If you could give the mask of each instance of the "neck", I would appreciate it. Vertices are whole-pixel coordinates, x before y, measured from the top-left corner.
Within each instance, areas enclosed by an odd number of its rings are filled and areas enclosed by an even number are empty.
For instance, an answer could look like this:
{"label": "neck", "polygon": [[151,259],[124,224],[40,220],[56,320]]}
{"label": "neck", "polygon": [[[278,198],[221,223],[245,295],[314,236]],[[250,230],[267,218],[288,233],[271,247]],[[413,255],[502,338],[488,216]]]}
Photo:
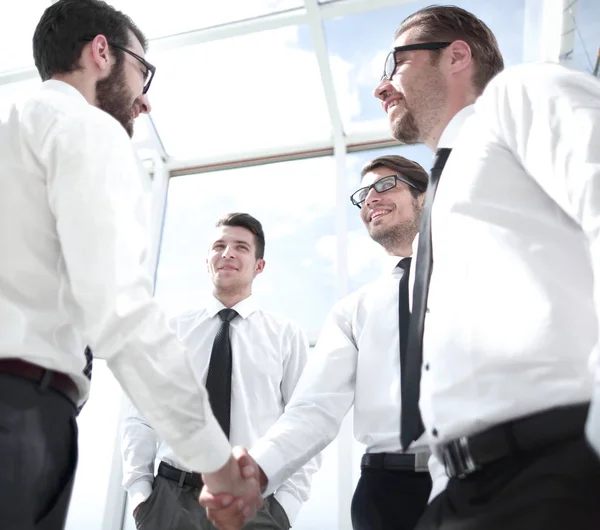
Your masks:
{"label": "neck", "polygon": [[226,308],[231,308],[240,302],[251,296],[251,288],[240,290],[231,290],[219,289],[215,288],[213,292],[214,297],[222,303]]}
{"label": "neck", "polygon": [[444,131],[455,116],[464,108],[475,103],[478,96],[472,92],[464,92],[458,97],[450,100],[446,111],[436,125],[422,142],[433,152],[437,150],[439,141]]}
{"label": "neck", "polygon": [[53,75],[51,79],[63,82],[70,85],[81,93],[90,105],[97,105],[95,82],[93,79],[79,75],[79,70],[74,72]]}
{"label": "neck", "polygon": [[390,256],[406,257],[410,257],[413,253],[412,244],[408,245],[401,245],[397,246],[392,249],[386,249],[387,254]]}

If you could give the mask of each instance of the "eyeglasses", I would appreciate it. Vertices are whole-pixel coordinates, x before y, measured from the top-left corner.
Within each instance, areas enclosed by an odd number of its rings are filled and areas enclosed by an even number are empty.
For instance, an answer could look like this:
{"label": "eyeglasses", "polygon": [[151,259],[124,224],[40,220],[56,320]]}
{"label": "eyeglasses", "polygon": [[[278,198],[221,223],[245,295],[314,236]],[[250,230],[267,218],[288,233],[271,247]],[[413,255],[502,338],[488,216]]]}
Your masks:
{"label": "eyeglasses", "polygon": [[[109,42],[108,43],[109,45],[126,53],[130,55],[140,62],[145,68],[144,75],[144,85],[143,89],[142,94],[146,94],[149,89],[156,70],[155,66],[148,62],[142,57],[123,46]],[[94,38],[88,37],[86,38],[80,39],[85,42],[92,42]]]}
{"label": "eyeglasses", "polygon": [[384,71],[382,77],[383,78],[390,80],[394,74],[397,67],[396,54],[400,52],[418,50],[437,50],[445,48],[451,44],[451,42],[430,42],[426,43],[417,43],[396,47],[387,55],[384,67]]}
{"label": "eyeglasses", "polygon": [[423,192],[425,190],[411,182],[406,178],[400,175],[391,175],[382,178],[370,185],[359,189],[351,195],[350,199],[353,205],[361,209],[371,189],[375,189],[379,193],[383,193],[396,187],[398,181],[402,182],[413,188],[418,190],[419,192]]}
{"label": "eyeglasses", "polygon": [[145,67],[144,78],[145,84],[142,93],[145,94],[147,93],[149,89],[156,70],[156,67],[151,64],[142,57],[135,53],[125,47],[109,42],[109,45],[122,51],[130,55],[139,61]]}

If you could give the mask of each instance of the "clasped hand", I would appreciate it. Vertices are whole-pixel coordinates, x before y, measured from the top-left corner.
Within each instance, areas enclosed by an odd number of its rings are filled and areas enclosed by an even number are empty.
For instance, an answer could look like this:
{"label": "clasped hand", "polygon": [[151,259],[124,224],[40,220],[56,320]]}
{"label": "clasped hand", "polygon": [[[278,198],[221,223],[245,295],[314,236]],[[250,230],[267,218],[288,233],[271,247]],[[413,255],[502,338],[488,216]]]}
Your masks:
{"label": "clasped hand", "polygon": [[207,511],[207,518],[220,530],[240,530],[245,523],[254,518],[256,511],[264,506],[259,482],[260,470],[257,464],[243,447],[234,447],[228,463],[216,472],[203,474],[204,487],[200,495],[199,502]]}

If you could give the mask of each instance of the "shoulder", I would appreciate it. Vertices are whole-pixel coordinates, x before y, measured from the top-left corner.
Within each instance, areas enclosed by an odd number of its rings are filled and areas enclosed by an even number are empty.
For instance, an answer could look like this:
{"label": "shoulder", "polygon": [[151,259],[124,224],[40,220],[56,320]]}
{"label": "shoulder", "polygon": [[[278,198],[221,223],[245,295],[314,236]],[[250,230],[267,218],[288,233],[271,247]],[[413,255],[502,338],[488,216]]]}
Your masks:
{"label": "shoulder", "polygon": [[341,319],[339,318],[349,319],[358,314],[362,309],[374,295],[384,289],[389,288],[381,278],[364,285],[335,303],[330,312],[329,319]]}
{"label": "shoulder", "polygon": [[88,144],[100,147],[108,147],[112,150],[132,150],[131,142],[123,127],[113,117],[79,97],[52,90],[41,90],[25,103],[22,110],[24,119],[37,124],[38,131],[53,132],[53,137],[71,147],[76,146],[82,147]]}
{"label": "shoulder", "polygon": [[586,72],[579,71],[554,63],[531,63],[508,68],[492,79],[484,92],[483,96],[506,93],[514,96],[519,93],[528,94],[535,98],[543,97],[547,95],[555,96],[555,90],[562,91],[565,87],[595,85],[600,88],[600,81]]}
{"label": "shoulder", "polygon": [[287,336],[300,335],[304,335],[304,332],[301,327],[287,317],[268,311],[261,309],[257,309],[253,314],[264,327],[278,333],[284,334]]}

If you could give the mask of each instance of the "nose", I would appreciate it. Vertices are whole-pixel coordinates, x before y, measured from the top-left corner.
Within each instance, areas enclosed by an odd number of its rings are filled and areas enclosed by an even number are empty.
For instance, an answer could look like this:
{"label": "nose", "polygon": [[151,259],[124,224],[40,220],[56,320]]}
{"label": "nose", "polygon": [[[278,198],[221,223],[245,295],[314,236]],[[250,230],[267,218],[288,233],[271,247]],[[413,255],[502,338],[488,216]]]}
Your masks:
{"label": "nose", "polygon": [[375,189],[376,188],[371,188],[368,193],[364,203],[365,206],[369,207],[373,204],[380,201],[381,200],[380,195]]}
{"label": "nose", "polygon": [[375,88],[373,92],[374,97],[375,97],[383,102],[388,98],[391,93],[392,86],[389,80],[383,76],[378,84]]}
{"label": "nose", "polygon": [[140,113],[145,114],[149,114],[151,111],[151,105],[147,94],[143,94],[138,98],[137,102],[139,105],[140,109]]}
{"label": "nose", "polygon": [[233,250],[229,245],[224,248],[222,255],[223,258],[232,258],[234,257],[233,252]]}

